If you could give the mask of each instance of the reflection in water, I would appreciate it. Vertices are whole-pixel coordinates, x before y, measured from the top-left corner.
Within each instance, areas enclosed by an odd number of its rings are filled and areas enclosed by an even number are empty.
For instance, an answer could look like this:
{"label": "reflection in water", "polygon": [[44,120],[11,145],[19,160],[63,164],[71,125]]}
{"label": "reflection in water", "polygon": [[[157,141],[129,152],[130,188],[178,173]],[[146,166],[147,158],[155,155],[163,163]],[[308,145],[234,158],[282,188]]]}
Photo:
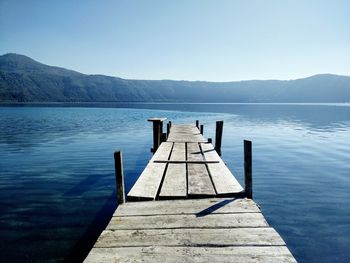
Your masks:
{"label": "reflection in water", "polygon": [[214,138],[215,120],[224,119],[223,158],[240,182],[243,183],[243,139],[251,139],[253,143],[253,175],[255,200],[260,204],[268,220],[281,234],[298,260],[302,262],[350,262],[350,226],[350,116],[350,105],[279,105],[257,104],[111,104],[79,104],[80,107],[67,107],[73,105],[52,105],[45,107],[0,107],[0,248],[0,262],[12,261],[15,254],[18,262],[77,260],[82,258],[108,220],[115,207],[114,196],[115,183],[113,171],[113,151],[119,149],[123,150],[127,192],[131,188],[150,157],[152,125],[145,120],[150,117],[166,116],[174,122],[190,123],[197,119],[204,125],[205,136]]}
{"label": "reflection in water", "polygon": [[[111,123],[106,123],[110,121],[109,116],[103,115],[109,112],[106,108],[130,108],[175,111],[198,112],[223,113],[236,114],[246,120],[262,123],[275,123],[280,121],[299,122],[304,126],[321,131],[337,128],[341,128],[344,124],[346,129],[349,125],[349,112],[350,104],[343,103],[335,104],[322,104],[304,103],[297,104],[287,103],[285,104],[261,103],[179,103],[89,103],[64,103],[60,104],[46,104],[45,107],[55,107],[60,106],[62,111],[64,111],[64,107],[68,107],[67,112],[72,107],[101,108],[100,117],[101,123],[107,124],[110,128]],[[75,113],[76,121],[73,126],[89,127],[88,125],[91,120],[84,114],[77,112]],[[48,125],[52,127],[53,121],[62,122],[61,118],[66,116],[59,114],[55,116],[50,116],[50,123],[44,119],[40,119],[41,124]],[[43,106],[43,104],[8,104],[9,106],[24,107],[32,107]],[[22,119],[12,120],[22,125],[27,124],[31,127],[32,124]],[[60,127],[67,132],[72,132],[75,127]],[[138,120],[138,116],[123,116],[131,119],[130,123],[132,124],[132,120]],[[91,129],[96,129],[95,125],[92,125]],[[24,118],[21,114],[20,118]],[[105,111],[102,110],[104,107]]]}

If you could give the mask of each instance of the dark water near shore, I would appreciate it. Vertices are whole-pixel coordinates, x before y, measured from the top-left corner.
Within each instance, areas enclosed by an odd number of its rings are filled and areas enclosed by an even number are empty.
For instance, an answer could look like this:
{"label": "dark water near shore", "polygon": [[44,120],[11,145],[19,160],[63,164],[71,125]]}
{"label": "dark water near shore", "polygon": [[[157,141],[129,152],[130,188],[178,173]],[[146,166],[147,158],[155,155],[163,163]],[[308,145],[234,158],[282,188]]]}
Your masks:
{"label": "dark water near shore", "polygon": [[215,121],[224,119],[223,158],[240,182],[243,183],[243,139],[253,140],[253,172],[255,201],[259,203],[269,223],[280,233],[299,262],[350,262],[350,105],[342,104],[318,105],[240,104],[126,104],[28,105],[21,107],[0,107],[0,262],[43,262],[78,261],[83,259],[86,253],[108,221],[115,208],[115,184],[113,166],[113,151],[119,149],[123,150],[127,192],[133,184],[151,156],[149,149],[152,145],[152,125],[145,120],[150,117],[164,116],[176,123],[193,123],[198,118],[203,125],[205,137],[214,137]]}

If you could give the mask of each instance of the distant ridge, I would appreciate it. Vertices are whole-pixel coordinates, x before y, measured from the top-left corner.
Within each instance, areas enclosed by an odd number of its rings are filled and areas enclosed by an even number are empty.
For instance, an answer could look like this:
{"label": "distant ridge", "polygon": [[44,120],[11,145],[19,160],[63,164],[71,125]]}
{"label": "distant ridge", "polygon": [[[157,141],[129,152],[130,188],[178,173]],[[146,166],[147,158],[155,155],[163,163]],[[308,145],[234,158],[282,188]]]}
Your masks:
{"label": "distant ridge", "polygon": [[62,68],[45,65],[23,55],[10,53],[0,56],[0,102],[131,102],[254,102],[326,102],[339,103],[350,102],[350,77],[330,74],[322,74],[295,80],[259,80],[224,82],[188,81],[158,80],[131,80],[101,75],[88,75]]}

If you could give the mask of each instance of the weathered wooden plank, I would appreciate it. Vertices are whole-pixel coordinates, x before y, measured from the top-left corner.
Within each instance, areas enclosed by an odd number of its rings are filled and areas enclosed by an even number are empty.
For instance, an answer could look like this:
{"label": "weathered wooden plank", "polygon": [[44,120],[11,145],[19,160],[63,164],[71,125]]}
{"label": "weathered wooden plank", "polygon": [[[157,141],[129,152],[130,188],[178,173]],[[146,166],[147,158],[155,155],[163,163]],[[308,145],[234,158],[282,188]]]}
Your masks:
{"label": "weathered wooden plank", "polygon": [[161,144],[149,163],[144,170],[137,181],[128,194],[128,200],[154,200],[156,196],[157,192],[163,176],[166,165],[165,163],[153,163],[152,161],[156,159],[168,159],[173,143],[166,143]]}
{"label": "weathered wooden plank", "polygon": [[221,157],[219,156],[215,150],[213,145],[210,143],[200,143],[204,157],[205,160],[208,161],[222,161]]}
{"label": "weathered wooden plank", "polygon": [[189,131],[191,130],[186,131],[174,130],[173,132],[173,136],[187,136],[185,135],[190,136],[196,135],[199,133],[196,131]]}
{"label": "weathered wooden plank", "polygon": [[102,262],[106,263],[123,262],[157,262],[161,263],[172,262],[178,262],[182,263],[189,262],[234,262],[257,263],[263,263],[267,262],[272,263],[296,263],[296,261],[286,246],[272,246],[268,247],[264,246],[249,246],[239,247],[235,246],[229,247],[159,247],[151,246],[149,247],[129,247],[107,248],[94,248],[83,262],[88,263]]}
{"label": "weathered wooden plank", "polygon": [[204,156],[205,160],[210,161],[215,161],[219,160],[219,163],[208,163],[207,165],[212,179],[217,193],[219,195],[226,195],[230,194],[239,193],[243,191],[242,187],[222,160],[217,153],[214,148],[212,144],[208,143],[200,143]]}
{"label": "weathered wooden plank", "polygon": [[195,126],[181,125],[174,125],[173,128],[174,131],[180,133],[194,133],[198,130]]}
{"label": "weathered wooden plank", "polygon": [[177,124],[173,126],[175,130],[176,129],[184,130],[189,129],[195,129],[196,127],[195,125],[187,124]]}
{"label": "weathered wooden plank", "polygon": [[189,125],[174,125],[167,140],[168,142],[172,141],[173,142],[204,142],[206,141],[204,137],[200,134],[200,132],[197,127]]}
{"label": "weathered wooden plank", "polygon": [[205,165],[206,164],[188,164],[188,195],[191,196],[215,196],[215,191],[213,187],[212,183],[209,177],[207,169]]}
{"label": "weathered wooden plank", "polygon": [[231,173],[227,166],[222,162],[215,164],[208,163],[207,165],[216,190],[218,195],[226,195],[238,193],[241,193],[243,190],[242,186],[239,183]]}
{"label": "weathered wooden plank", "polygon": [[[188,163],[188,195],[192,195],[203,196],[207,195],[210,196],[215,196],[215,191],[211,181],[205,164],[194,164]],[[190,161],[203,161],[204,158],[199,147],[199,143],[187,143],[187,159]]]}
{"label": "weathered wooden plank", "polygon": [[174,143],[174,146],[171,155],[170,160],[173,161],[181,161],[186,159],[186,156],[185,143]]}
{"label": "weathered wooden plank", "polygon": [[219,163],[219,161],[205,161],[207,160],[200,161],[196,161],[180,160],[155,160],[152,162],[159,163],[171,163],[175,164],[182,163],[197,163],[201,164],[200,163],[204,164],[209,163]]}
{"label": "weathered wooden plank", "polygon": [[187,143],[187,160],[192,161],[204,161],[204,156],[203,156],[198,143]]}
{"label": "weathered wooden plank", "polygon": [[213,214],[232,213],[251,213],[260,212],[259,208],[254,201],[248,199],[222,198],[212,198],[208,199],[198,199],[178,200],[150,202],[131,202],[119,205],[113,216],[125,216],[148,215],[160,215],[183,214],[204,214],[209,213]]}
{"label": "weathered wooden plank", "polygon": [[172,148],[173,144],[172,142],[163,142],[159,147],[157,151],[153,156],[150,161],[150,162],[156,160],[168,160],[169,158],[170,152]]}
{"label": "weathered wooden plank", "polygon": [[196,141],[201,142],[206,142],[207,141],[203,136],[202,134],[198,133],[193,135],[195,136],[194,137]]}
{"label": "weathered wooden plank", "polygon": [[186,183],[186,164],[168,164],[168,166],[166,174],[159,197],[162,198],[172,197],[175,198],[185,198],[187,194]]}
{"label": "weathered wooden plank", "polygon": [[176,138],[180,139],[188,137],[193,137],[196,136],[192,133],[189,133],[185,132],[187,133],[181,132],[173,132],[171,139],[172,138]]}
{"label": "weathered wooden plank", "polygon": [[172,132],[177,133],[175,134],[184,133],[191,134],[195,134],[199,132],[198,128],[194,127],[196,126],[182,125],[175,125],[173,126],[172,127]]}
{"label": "weathered wooden plank", "polygon": [[139,200],[154,200],[156,196],[166,165],[165,163],[149,163],[146,167],[135,184],[132,188],[128,194],[128,201]]}
{"label": "weathered wooden plank", "polygon": [[122,230],[106,230],[102,232],[95,245],[95,247],[116,247],[139,246],[257,246],[262,245],[267,246],[286,245],[282,239],[274,229],[269,227],[263,228],[232,228],[204,229],[172,229]]}
{"label": "weathered wooden plank", "polygon": [[261,213],[237,213],[235,214],[212,214],[200,215],[202,214],[194,215],[164,215],[144,216],[112,217],[112,218],[106,230],[138,229],[160,229],[183,228],[226,228],[259,227],[267,227],[268,225]]}
{"label": "weathered wooden plank", "polygon": [[207,140],[199,135],[184,135],[182,136],[169,136],[167,140],[169,142],[206,142]]}
{"label": "weathered wooden plank", "polygon": [[172,131],[173,129],[174,135],[177,134],[200,134],[200,130],[194,126],[188,127],[179,127],[176,125],[174,125]]}
{"label": "weathered wooden plank", "polygon": [[[186,163],[180,163],[178,164],[168,164],[168,166],[162,187],[159,197],[162,198],[170,197],[177,198],[182,198],[186,197],[187,193],[186,182]],[[174,143],[173,149],[170,158],[171,161],[175,161],[184,160],[186,157],[185,147],[185,143]]]}

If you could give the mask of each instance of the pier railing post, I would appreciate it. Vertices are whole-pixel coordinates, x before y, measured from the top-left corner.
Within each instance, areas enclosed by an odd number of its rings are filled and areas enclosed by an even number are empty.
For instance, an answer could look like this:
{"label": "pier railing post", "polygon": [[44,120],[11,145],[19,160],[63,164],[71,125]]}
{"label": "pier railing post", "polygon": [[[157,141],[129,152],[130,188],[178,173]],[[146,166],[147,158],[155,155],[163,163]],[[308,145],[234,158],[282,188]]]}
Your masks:
{"label": "pier railing post", "polygon": [[116,183],[117,194],[118,204],[122,204],[125,203],[125,196],[124,177],[123,169],[122,152],[120,151],[115,151],[114,154],[115,169]]}
{"label": "pier railing post", "polygon": [[161,137],[160,123],[156,121],[154,121],[153,124],[153,145],[152,152],[155,153],[158,148],[160,144],[160,135]]}
{"label": "pier railing post", "polygon": [[200,125],[200,132],[203,136],[204,125]]}
{"label": "pier railing post", "polygon": [[161,139],[161,143],[166,141],[167,139],[167,134],[166,133],[162,133]]}
{"label": "pier railing post", "polygon": [[246,198],[253,199],[252,182],[252,142],[247,140],[244,140],[244,173],[245,191]]}
{"label": "pier railing post", "polygon": [[199,130],[199,120],[196,120],[196,126]]}
{"label": "pier railing post", "polygon": [[167,119],[165,118],[152,118],[148,119],[148,121],[153,122],[153,147],[151,150],[151,152],[155,153],[157,150],[162,141],[164,141],[165,136],[163,133],[163,121]]}
{"label": "pier railing post", "polygon": [[159,146],[163,141],[164,136],[163,131],[163,121],[159,121],[159,124],[160,128],[159,126],[160,137],[160,141]]}
{"label": "pier railing post", "polygon": [[168,139],[170,132],[170,122],[167,123],[167,129],[166,136]]}
{"label": "pier railing post", "polygon": [[223,127],[223,121],[217,121],[216,123],[216,127],[215,144],[215,149],[219,156],[221,156],[221,145],[222,141]]}

